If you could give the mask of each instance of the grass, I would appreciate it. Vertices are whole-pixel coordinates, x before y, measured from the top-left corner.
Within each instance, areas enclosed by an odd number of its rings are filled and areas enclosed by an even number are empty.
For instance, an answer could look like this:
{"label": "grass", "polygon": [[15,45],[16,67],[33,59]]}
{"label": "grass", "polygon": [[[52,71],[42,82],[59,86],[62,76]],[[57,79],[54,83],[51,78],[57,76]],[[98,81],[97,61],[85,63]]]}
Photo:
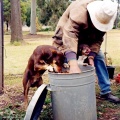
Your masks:
{"label": "grass", "polygon": [[[36,37],[32,36],[28,38],[24,39],[25,40],[27,44],[19,46],[14,46],[10,44],[10,36],[9,34],[4,36],[4,83],[5,85],[3,98],[1,95],[0,98],[0,104],[2,101],[2,103],[6,102],[5,104],[0,111],[0,120],[3,120],[3,118],[3,116],[8,118],[4,118],[4,120],[18,120],[16,119],[21,120],[24,118],[25,112],[21,106],[22,106],[23,102],[23,96],[22,79],[22,75],[25,69],[28,60],[33,51],[38,45],[47,44],[51,45],[52,41],[51,37]],[[117,74],[120,70],[120,46],[119,42],[120,38],[120,30],[113,30],[108,33],[107,34],[107,50],[108,54],[112,59],[113,65],[116,66],[115,74]],[[120,105],[116,105],[108,102],[97,99],[97,110],[98,120],[110,120],[104,116],[114,117],[114,115],[118,116],[118,118],[120,117]],[[48,94],[45,102],[45,106],[41,114],[41,120],[52,120],[53,115],[52,117],[51,101],[50,94]],[[114,84],[110,87],[112,87],[113,93],[119,96],[120,98],[120,88],[119,84]],[[53,35],[53,32],[40,32],[37,34],[48,35]],[[44,79],[44,83],[48,83],[49,82],[47,74],[46,73],[43,77]],[[104,41],[101,47],[102,50],[105,51],[105,41]],[[99,95],[99,88],[97,84],[96,87],[96,94]],[[32,91],[30,93],[31,97],[34,94],[35,90]],[[24,36],[28,34],[29,33],[25,31]],[[111,111],[108,116],[108,111],[110,111],[111,109]],[[120,120],[118,119],[116,119],[116,120]]]}
{"label": "grass", "polygon": [[21,46],[14,46],[9,43],[10,42],[7,35],[7,37],[6,37],[5,35],[5,41],[4,46],[5,44],[4,51],[4,71],[5,75],[12,74],[22,74],[27,64],[27,62],[34,49],[39,45],[48,44],[52,44],[52,42],[51,38],[36,38],[38,39],[31,38],[26,40],[28,41],[26,41],[28,44]]}
{"label": "grass", "polygon": [[[25,39],[28,44],[21,46],[16,46],[10,45],[10,35],[5,35],[4,38],[4,56],[4,69],[5,67],[4,71],[5,75],[8,74],[22,74],[25,68],[29,57],[32,53],[36,46],[44,44],[52,44],[52,40],[49,36],[49,38],[43,38],[37,37],[39,38],[33,38]],[[107,33],[107,47],[108,57],[109,55],[112,59],[113,65],[115,66],[119,66],[120,62],[119,63],[120,57],[120,44],[116,44],[119,43],[120,34],[120,30],[114,30]],[[54,33],[52,32],[40,32],[37,34],[42,34],[47,35],[47,34],[51,35]],[[101,48],[103,51],[104,52],[105,50],[105,43],[104,41]],[[26,36],[26,33],[25,34]]]}
{"label": "grass", "polygon": [[[105,46],[106,46],[106,50],[108,54],[108,56],[112,58],[113,65],[118,66],[120,65],[120,60],[119,62],[120,58],[120,43],[119,45],[120,39],[120,30],[113,30],[109,32],[108,32],[106,37],[105,35],[105,40],[102,44],[102,50],[105,51]],[[106,45],[105,44],[106,42]]]}

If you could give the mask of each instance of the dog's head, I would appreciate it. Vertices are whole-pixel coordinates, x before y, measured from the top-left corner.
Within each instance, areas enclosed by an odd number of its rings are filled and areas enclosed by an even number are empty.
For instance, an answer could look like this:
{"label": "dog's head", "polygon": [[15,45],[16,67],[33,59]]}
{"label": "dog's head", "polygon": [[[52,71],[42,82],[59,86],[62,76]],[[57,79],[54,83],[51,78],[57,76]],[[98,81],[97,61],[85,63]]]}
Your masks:
{"label": "dog's head", "polygon": [[49,63],[53,68],[55,73],[56,72],[62,72],[62,69],[64,62],[65,57],[64,57],[63,53],[56,49],[50,49],[50,50],[52,54],[52,55],[49,59],[50,63]]}
{"label": "dog's head", "polygon": [[36,52],[36,59],[37,61],[35,62],[34,69],[38,71],[41,70],[45,70],[50,68],[50,70],[52,66],[55,73],[56,72],[62,72],[62,69],[64,61],[64,57],[63,53],[54,47],[53,46],[43,45],[45,46],[40,46],[38,51],[37,49]]}
{"label": "dog's head", "polygon": [[87,56],[91,51],[88,45],[84,44],[82,44],[81,46],[80,44],[79,51],[79,55],[83,55]]}

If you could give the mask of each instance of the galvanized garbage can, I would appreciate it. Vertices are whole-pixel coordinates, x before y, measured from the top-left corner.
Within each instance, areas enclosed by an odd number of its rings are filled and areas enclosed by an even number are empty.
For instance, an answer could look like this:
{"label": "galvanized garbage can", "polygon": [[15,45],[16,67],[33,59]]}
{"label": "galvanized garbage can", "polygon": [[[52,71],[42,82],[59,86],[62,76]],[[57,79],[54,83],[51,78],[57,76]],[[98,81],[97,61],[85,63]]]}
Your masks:
{"label": "galvanized garbage can", "polygon": [[94,67],[88,66],[80,66],[80,67],[83,72],[80,74],[66,74],[53,73],[49,72],[50,87],[52,92],[51,91],[52,102],[53,112],[53,116],[54,120],[97,120],[96,108],[96,104],[95,85],[95,71]]}

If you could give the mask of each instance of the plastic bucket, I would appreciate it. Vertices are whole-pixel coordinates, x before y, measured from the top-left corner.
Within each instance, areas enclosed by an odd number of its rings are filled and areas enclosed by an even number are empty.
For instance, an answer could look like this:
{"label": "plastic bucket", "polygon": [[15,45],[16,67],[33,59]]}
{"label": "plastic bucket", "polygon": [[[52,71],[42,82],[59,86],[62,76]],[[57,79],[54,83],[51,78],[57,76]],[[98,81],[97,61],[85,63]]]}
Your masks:
{"label": "plastic bucket", "polygon": [[114,74],[115,68],[114,66],[107,66],[106,65],[109,76],[109,78],[112,79],[114,78]]}
{"label": "plastic bucket", "polygon": [[97,120],[96,108],[96,104],[95,85],[95,71],[93,67],[89,66],[80,66],[80,67],[83,72],[80,74],[64,74],[50,73],[48,74],[49,76],[51,91],[52,102],[53,112],[53,116],[54,120]]}

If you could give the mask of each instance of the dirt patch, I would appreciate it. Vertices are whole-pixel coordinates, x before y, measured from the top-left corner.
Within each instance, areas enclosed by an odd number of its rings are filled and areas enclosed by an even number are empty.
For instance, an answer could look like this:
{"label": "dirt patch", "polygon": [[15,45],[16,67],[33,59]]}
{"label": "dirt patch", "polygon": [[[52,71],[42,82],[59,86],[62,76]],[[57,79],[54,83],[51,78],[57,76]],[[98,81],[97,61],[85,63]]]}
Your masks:
{"label": "dirt patch", "polygon": [[106,108],[105,111],[109,111],[105,113],[101,116],[103,117],[101,117],[97,120],[120,120],[120,114],[118,114],[118,111],[120,111],[119,109],[114,109],[110,108],[112,109]]}
{"label": "dirt patch", "polygon": [[[19,84],[17,83],[13,85],[5,85],[4,92],[5,93],[0,96],[0,110],[8,108],[13,112],[12,115],[17,114],[17,116],[20,114],[22,114],[24,118],[25,112],[23,105],[24,105],[23,102],[23,89],[22,84]],[[120,105],[118,105],[104,101],[99,99],[99,96],[97,92],[97,111],[98,119],[96,120],[120,120]],[[116,94],[120,95],[119,93],[120,89],[120,85],[113,83],[112,87],[114,88],[113,90]],[[31,99],[34,94],[34,92],[37,90],[34,88],[32,89],[30,89],[29,94],[29,100]],[[48,83],[48,74],[45,74],[43,79],[44,79],[44,83]],[[50,106],[43,114],[49,114],[51,113],[50,108]],[[4,114],[9,111],[2,110],[4,111]],[[22,111],[20,110],[24,111],[24,113],[20,113],[19,111]],[[6,77],[6,79],[8,79],[10,81],[9,77]],[[11,78],[13,79],[12,80],[16,78],[13,78],[17,76],[15,76]],[[19,112],[16,112],[16,108],[17,110]],[[1,110],[0,113],[1,114],[2,114]],[[47,115],[44,117],[49,116]],[[10,114],[10,113],[6,113],[9,114]],[[21,77],[20,75],[19,77]],[[18,81],[17,79],[16,81]],[[46,120],[48,120],[47,118]]]}
{"label": "dirt patch", "polygon": [[[9,81],[14,80],[14,85],[5,85],[4,88],[4,93],[0,95],[0,110],[8,106],[18,106],[19,104],[19,108],[21,108],[22,110],[23,106],[24,98],[23,94],[23,90],[22,81],[19,81],[18,78],[21,80],[22,80],[22,75],[7,75],[6,77],[5,75],[5,80]],[[30,88],[28,98],[29,96],[29,100],[31,100],[32,96],[33,96],[37,88]],[[48,83],[48,75],[45,73],[43,76],[44,83]],[[16,82],[17,80],[18,82],[18,83]]]}
{"label": "dirt patch", "polygon": [[108,102],[109,101],[104,101],[97,98],[97,111],[98,119],[96,120],[120,120],[120,105]]}
{"label": "dirt patch", "polygon": [[21,90],[22,89],[21,86],[16,85],[14,86],[5,86],[3,95],[0,96],[0,109],[2,109],[10,105],[16,106],[15,105],[19,104],[19,105],[23,103],[23,94]]}

